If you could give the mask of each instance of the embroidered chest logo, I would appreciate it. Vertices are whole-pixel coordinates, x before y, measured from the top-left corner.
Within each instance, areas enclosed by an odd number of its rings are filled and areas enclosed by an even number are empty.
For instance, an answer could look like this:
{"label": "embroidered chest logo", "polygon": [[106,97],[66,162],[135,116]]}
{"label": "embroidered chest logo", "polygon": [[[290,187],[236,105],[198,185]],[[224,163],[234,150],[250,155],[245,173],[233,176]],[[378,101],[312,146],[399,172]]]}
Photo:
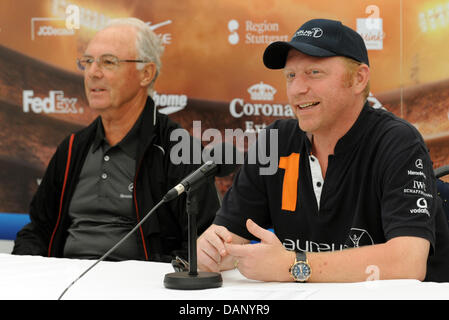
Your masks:
{"label": "embroidered chest logo", "polygon": [[366,230],[357,228],[351,228],[348,235],[349,241],[347,241],[347,243],[348,247],[352,247],[357,248],[361,246],[369,245],[373,245],[375,243],[374,242],[370,234]]}

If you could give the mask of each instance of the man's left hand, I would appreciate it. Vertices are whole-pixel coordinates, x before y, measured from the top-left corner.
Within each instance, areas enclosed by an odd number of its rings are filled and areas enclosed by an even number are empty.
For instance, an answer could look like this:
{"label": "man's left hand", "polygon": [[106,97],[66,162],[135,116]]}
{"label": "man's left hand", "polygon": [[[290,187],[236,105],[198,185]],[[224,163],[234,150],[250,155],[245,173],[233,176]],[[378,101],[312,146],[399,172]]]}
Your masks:
{"label": "man's left hand", "polygon": [[225,247],[228,253],[234,257],[237,261],[236,266],[243,275],[250,279],[265,281],[292,281],[292,277],[289,271],[289,269],[295,260],[295,253],[286,250],[280,241],[274,233],[268,230],[262,228],[250,219],[248,219],[246,225],[249,232],[256,237],[260,239],[260,243],[254,244],[244,244],[244,245],[225,243]]}

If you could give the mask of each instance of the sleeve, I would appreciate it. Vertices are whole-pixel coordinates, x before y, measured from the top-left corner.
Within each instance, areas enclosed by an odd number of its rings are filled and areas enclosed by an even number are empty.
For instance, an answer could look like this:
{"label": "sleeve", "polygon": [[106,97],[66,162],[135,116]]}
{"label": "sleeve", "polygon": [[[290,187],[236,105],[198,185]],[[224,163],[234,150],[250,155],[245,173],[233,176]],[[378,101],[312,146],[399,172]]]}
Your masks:
{"label": "sleeve", "polygon": [[58,170],[58,166],[63,164],[58,164],[58,159],[60,155],[64,153],[60,150],[66,150],[68,146],[65,140],[59,147],[51,159],[39,186],[31,201],[29,210],[30,222],[21,229],[17,234],[13,249],[12,254],[23,255],[37,255],[46,256],[50,240],[51,235],[57,219],[59,202],[60,188],[62,181],[59,181]]}
{"label": "sleeve", "polygon": [[381,200],[382,222],[386,240],[401,236],[414,236],[424,238],[430,241],[433,250],[435,243],[435,219],[439,204],[436,187],[436,181],[430,156],[420,135],[409,127],[405,129],[395,130],[391,136],[395,138],[388,141],[387,146],[383,151],[383,174],[379,174],[381,178]]}

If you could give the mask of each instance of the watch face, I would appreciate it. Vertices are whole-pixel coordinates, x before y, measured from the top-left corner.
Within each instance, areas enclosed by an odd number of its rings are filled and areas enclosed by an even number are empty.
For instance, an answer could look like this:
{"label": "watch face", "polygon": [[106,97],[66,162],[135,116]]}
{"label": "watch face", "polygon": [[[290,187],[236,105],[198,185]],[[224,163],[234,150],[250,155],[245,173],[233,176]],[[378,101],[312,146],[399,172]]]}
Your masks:
{"label": "watch face", "polygon": [[298,281],[305,281],[310,277],[311,271],[311,270],[308,264],[304,262],[297,262],[292,268],[291,272],[294,278]]}

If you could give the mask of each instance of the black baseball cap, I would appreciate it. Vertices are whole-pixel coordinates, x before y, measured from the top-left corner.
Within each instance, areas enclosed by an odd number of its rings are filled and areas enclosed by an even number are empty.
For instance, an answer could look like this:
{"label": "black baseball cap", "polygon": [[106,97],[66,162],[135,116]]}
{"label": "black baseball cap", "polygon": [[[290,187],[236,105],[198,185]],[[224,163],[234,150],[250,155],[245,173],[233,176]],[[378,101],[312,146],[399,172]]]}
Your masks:
{"label": "black baseball cap", "polygon": [[365,64],[369,66],[368,53],[363,38],[354,30],[344,25],[339,21],[324,19],[313,19],[303,24],[295,33],[290,42],[277,41],[270,44],[266,49],[263,56],[263,61],[266,67],[272,69],[281,69],[285,67],[286,60],[289,50],[293,48],[307,55],[319,57],[344,56]]}

